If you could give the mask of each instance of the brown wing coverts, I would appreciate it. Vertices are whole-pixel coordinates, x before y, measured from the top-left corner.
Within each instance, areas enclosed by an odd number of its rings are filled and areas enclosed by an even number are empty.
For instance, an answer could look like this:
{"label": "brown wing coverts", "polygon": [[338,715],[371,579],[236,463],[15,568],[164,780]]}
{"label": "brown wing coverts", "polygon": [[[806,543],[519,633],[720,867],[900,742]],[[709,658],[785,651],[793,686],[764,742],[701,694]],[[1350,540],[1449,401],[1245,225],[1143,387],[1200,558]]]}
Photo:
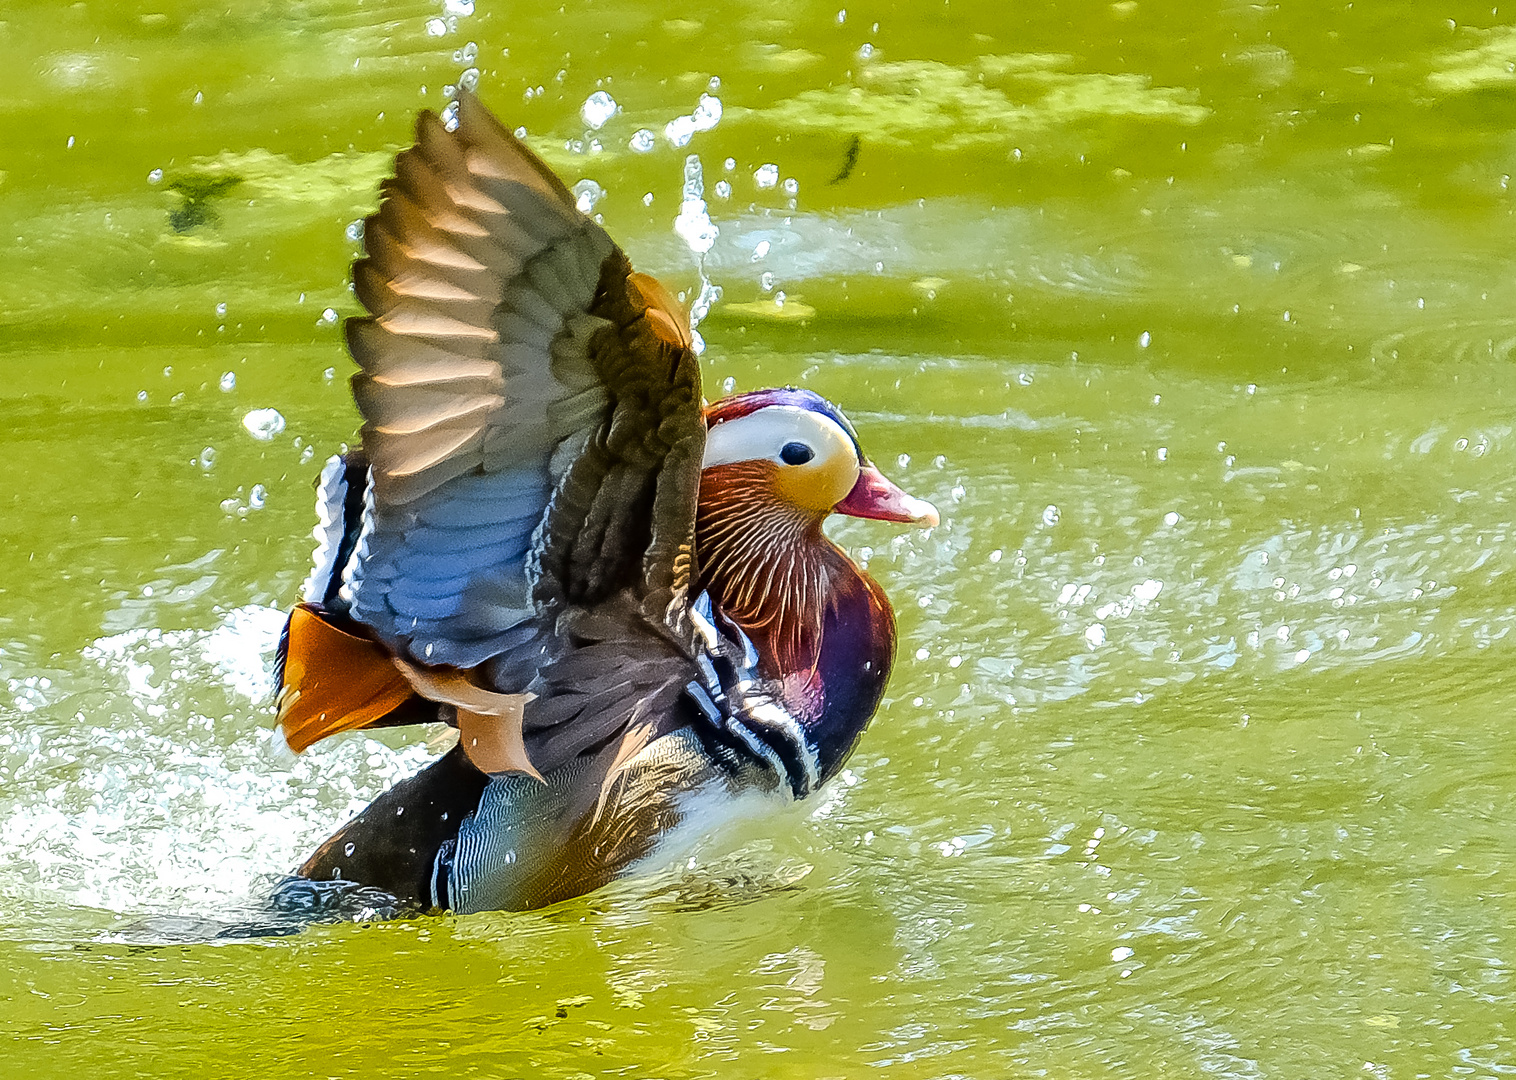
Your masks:
{"label": "brown wing coverts", "polygon": [[379,211],[365,225],[366,256],[354,266],[355,292],[372,316],[347,321],[349,347],[361,370],[352,382],[363,419],[363,447],[372,463],[361,535],[343,574],[342,596],[355,617],[398,652],[422,663],[470,668],[539,634],[528,623],[561,605],[589,606],[629,589],[645,613],[678,622],[689,577],[695,501],[703,443],[698,367],[681,314],[653,279],[632,274],[626,257],[596,224],[579,212],[563,183],[467,93],[452,133],[430,112],[418,119],[416,145],[400,154]]}

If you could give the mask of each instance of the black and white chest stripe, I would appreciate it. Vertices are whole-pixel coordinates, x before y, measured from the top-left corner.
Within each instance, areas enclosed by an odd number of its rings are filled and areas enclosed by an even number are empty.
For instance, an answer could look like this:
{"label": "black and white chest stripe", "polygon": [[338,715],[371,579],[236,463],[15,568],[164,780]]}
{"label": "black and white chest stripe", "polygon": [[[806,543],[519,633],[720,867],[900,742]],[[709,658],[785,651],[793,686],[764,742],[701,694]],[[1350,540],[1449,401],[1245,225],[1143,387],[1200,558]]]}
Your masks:
{"label": "black and white chest stripe", "polygon": [[697,658],[703,680],[690,680],[684,691],[706,722],[705,737],[715,739],[741,759],[767,769],[800,801],[819,786],[819,758],[801,723],[760,686],[756,670],[758,656],[751,642],[740,629],[732,627],[733,638],[724,638],[715,626],[709,596],[701,594],[690,614],[704,646]]}

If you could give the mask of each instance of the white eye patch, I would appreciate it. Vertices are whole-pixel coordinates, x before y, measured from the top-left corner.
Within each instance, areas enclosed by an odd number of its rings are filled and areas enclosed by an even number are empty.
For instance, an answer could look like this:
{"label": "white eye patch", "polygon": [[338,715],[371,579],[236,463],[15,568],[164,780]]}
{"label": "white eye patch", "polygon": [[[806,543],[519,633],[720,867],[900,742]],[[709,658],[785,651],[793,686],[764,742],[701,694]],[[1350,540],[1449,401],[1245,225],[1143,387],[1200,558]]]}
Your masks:
{"label": "white eye patch", "polygon": [[708,431],[702,468],[754,460],[769,460],[782,468],[789,467],[780,455],[786,445],[793,442],[803,444],[813,452],[812,461],[819,465],[842,459],[856,466],[857,452],[848,434],[830,418],[813,411],[790,405],[770,405],[740,418],[718,424]]}

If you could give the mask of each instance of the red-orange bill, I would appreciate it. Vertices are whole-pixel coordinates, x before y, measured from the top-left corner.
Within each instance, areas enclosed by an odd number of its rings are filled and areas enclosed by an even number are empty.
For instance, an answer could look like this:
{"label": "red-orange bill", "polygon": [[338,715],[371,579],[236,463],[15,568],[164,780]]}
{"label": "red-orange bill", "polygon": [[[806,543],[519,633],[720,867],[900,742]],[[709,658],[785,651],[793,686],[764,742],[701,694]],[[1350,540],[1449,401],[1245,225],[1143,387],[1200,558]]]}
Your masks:
{"label": "red-orange bill", "polygon": [[911,496],[888,479],[873,464],[864,465],[854,486],[847,496],[833,508],[835,512],[856,517],[913,524],[925,527],[936,527],[940,522],[938,511],[931,503]]}

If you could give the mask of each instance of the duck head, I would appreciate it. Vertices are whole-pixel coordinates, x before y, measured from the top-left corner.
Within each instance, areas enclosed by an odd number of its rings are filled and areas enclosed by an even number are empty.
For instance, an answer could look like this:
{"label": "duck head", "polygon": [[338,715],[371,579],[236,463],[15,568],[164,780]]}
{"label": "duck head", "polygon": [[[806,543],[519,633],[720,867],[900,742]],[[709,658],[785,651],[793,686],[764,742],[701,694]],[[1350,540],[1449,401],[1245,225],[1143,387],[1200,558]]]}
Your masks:
{"label": "duck head", "polygon": [[855,667],[878,678],[880,691],[894,648],[894,621],[883,591],[822,534],[822,524],[831,513],[930,527],[940,522],[936,508],[893,485],[863,454],[853,427],[840,410],[812,391],[789,388],[747,393],[718,401],[706,408],[707,434],[699,496],[696,535],[701,587],[710,595],[714,609],[753,639],[763,676],[783,682],[787,705],[818,723],[841,688],[826,686],[827,673]]}
{"label": "duck head", "polygon": [[702,475],[702,502],[708,489],[715,495],[728,485],[759,480],[776,515],[811,519],[817,527],[831,513],[932,527],[940,523],[934,505],[911,496],[889,481],[863,454],[854,429],[841,410],[810,390],[784,388],[757,391],[724,399],[706,408],[707,436]]}

